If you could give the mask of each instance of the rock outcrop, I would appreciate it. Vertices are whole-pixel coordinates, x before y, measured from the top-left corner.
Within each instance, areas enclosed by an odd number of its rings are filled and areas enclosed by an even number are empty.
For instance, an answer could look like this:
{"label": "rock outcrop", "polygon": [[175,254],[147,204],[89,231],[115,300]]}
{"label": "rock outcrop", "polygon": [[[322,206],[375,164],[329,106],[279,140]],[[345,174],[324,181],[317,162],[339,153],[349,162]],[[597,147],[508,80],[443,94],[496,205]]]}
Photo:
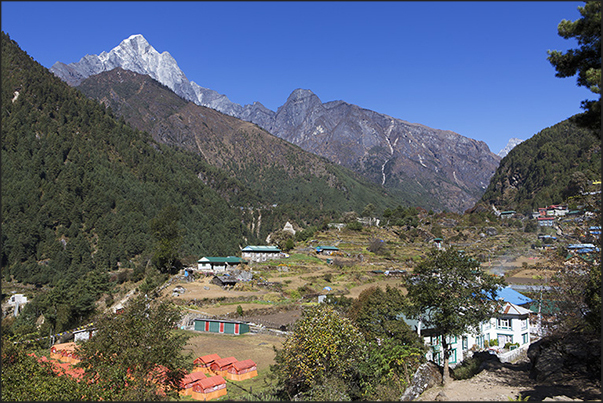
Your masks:
{"label": "rock outcrop", "polygon": [[573,333],[565,335],[558,335],[546,337],[530,345],[527,355],[530,361],[530,377],[538,382],[564,382],[569,378],[580,378],[589,379],[599,383],[600,388],[601,370],[601,349],[600,338],[579,333]]}
{"label": "rock outcrop", "polygon": [[410,385],[406,389],[400,399],[402,401],[411,401],[415,399],[419,396],[426,390],[442,383],[442,369],[434,363],[430,361],[423,364],[418,368],[414,375]]}

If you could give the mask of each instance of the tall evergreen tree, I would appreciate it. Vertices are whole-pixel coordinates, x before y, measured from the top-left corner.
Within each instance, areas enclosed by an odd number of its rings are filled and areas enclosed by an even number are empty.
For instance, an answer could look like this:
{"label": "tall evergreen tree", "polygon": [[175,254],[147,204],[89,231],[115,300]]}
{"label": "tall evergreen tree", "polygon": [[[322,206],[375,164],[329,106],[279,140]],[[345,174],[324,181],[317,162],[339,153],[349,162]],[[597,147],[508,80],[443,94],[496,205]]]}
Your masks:
{"label": "tall evergreen tree", "polygon": [[584,6],[577,7],[582,17],[575,21],[562,20],[558,26],[558,34],[565,39],[576,38],[580,47],[576,49],[571,49],[564,53],[556,50],[548,51],[548,60],[556,68],[556,77],[571,77],[577,75],[577,85],[586,87],[592,92],[600,96],[595,100],[584,100],[580,106],[587,112],[577,116],[577,121],[580,125],[592,129],[601,139],[601,116],[600,95],[601,73],[601,1],[587,1]]}

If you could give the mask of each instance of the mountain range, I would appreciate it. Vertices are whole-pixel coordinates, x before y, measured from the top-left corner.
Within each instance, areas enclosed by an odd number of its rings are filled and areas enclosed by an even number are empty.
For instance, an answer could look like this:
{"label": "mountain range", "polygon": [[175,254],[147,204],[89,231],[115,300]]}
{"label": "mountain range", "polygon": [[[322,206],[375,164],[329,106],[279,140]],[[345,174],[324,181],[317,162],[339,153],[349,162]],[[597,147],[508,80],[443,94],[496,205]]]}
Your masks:
{"label": "mountain range", "polygon": [[360,211],[369,203],[381,209],[394,204],[394,198],[381,187],[367,181],[359,175],[324,158],[303,150],[299,147],[270,134],[256,125],[185,100],[166,87],[149,76],[118,68],[88,77],[77,88],[90,98],[96,99],[112,110],[118,117],[122,117],[133,127],[152,136],[153,140],[200,154],[206,162],[243,183],[258,195],[264,195],[264,203],[295,204],[298,209],[311,207],[319,210]]}
{"label": "mountain range", "polygon": [[322,102],[311,90],[295,89],[283,105],[274,112],[258,102],[244,106],[231,102],[226,96],[189,81],[168,52],[159,53],[140,35],[132,35],[109,52],[103,52],[99,55],[86,55],[77,63],[65,64],[57,61],[49,70],[73,87],[79,85],[87,78],[118,67],[152,77],[186,100],[255,124],[270,133],[302,148],[361,174],[370,181],[383,186],[391,192],[402,194],[417,205],[461,212],[473,206],[485,190],[500,161],[500,157],[491,152],[485,143],[465,137],[451,131],[433,129],[422,125],[401,120],[342,101]]}

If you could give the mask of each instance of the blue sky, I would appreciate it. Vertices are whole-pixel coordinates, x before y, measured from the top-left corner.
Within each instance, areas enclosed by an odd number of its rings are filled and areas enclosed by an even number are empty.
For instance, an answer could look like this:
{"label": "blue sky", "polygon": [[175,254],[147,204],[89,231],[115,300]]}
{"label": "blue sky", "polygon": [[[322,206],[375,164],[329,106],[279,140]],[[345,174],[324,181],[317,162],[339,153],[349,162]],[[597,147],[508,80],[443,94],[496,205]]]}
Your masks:
{"label": "blue sky", "polygon": [[2,1],[2,30],[36,61],[49,69],[57,60],[66,63],[78,62],[85,55],[109,51],[132,34],[142,34],[157,51],[171,53],[189,80],[225,95],[232,101],[243,105],[257,101],[276,111],[296,88],[311,89],[323,102],[341,100],[397,118],[439,129],[452,130],[464,136],[486,142],[493,153],[498,153],[512,137],[524,139],[581,111],[580,101],[595,98],[586,88],[576,86],[576,78],[556,78],[554,69],[547,60],[547,50],[565,50],[577,47],[577,41],[559,38],[556,27],[562,19],[575,20],[581,17],[577,8],[584,2],[473,2],[156,2],[10,2]]}

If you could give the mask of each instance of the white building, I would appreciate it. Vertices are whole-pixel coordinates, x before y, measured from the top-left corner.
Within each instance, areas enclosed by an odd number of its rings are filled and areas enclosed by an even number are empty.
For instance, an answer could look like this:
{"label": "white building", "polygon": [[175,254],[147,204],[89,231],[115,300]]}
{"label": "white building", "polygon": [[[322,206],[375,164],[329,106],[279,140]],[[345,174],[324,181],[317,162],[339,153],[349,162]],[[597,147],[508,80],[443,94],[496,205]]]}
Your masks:
{"label": "white building", "polygon": [[272,246],[247,246],[242,249],[242,258],[257,262],[263,262],[267,260],[274,259],[278,259],[282,251],[276,247]]}
{"label": "white building", "polygon": [[8,305],[14,307],[14,315],[17,316],[22,307],[29,302],[27,297],[22,294],[13,294],[9,299],[8,301]]}
{"label": "white building", "polygon": [[[502,350],[508,343],[514,345],[509,348],[520,348],[530,344],[530,310],[507,301],[504,301],[499,313],[499,317],[490,319],[479,326],[475,331],[466,333],[461,336],[447,336],[447,342],[450,346],[449,366],[453,368],[465,359],[470,349],[474,347],[479,350],[486,349],[486,340],[492,350]],[[406,323],[423,337],[425,344],[429,347],[429,351],[426,355],[427,360],[435,361],[438,365],[443,365],[442,335],[438,335],[431,329],[426,329],[421,320],[411,320],[404,318]],[[519,303],[525,304],[533,301],[508,287],[498,291],[498,297],[509,299]],[[497,341],[498,346],[493,349],[491,345],[493,340]]]}
{"label": "white building", "polygon": [[197,271],[217,273],[215,272],[224,272],[228,269],[235,268],[242,264],[247,264],[248,262],[244,259],[232,256],[226,257],[204,257],[198,260]]}

